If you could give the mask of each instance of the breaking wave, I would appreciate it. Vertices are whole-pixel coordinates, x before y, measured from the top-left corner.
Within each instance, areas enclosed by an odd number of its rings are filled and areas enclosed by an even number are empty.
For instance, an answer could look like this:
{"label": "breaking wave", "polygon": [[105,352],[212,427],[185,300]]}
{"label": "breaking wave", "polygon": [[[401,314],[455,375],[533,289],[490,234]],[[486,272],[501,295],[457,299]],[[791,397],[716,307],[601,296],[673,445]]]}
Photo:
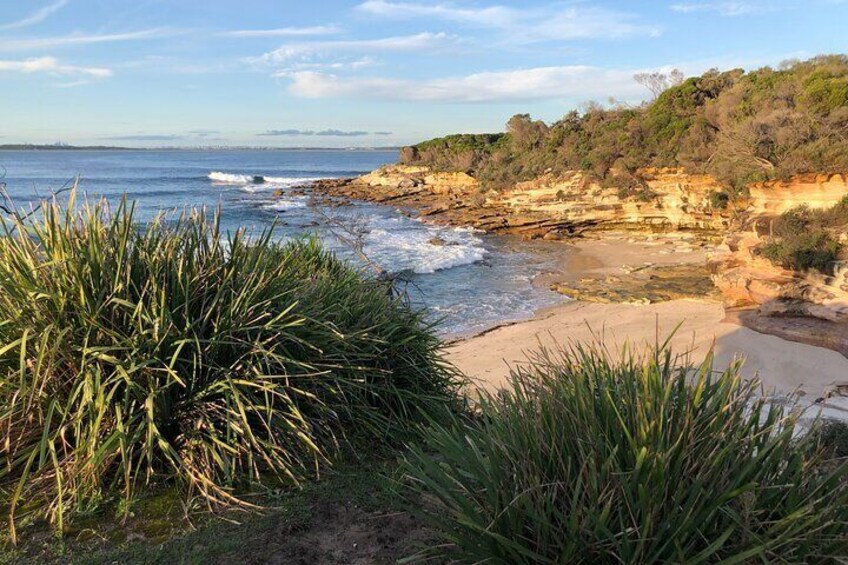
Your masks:
{"label": "breaking wave", "polygon": [[[279,177],[259,175],[237,174],[214,171],[208,174],[207,178],[213,182],[219,184],[226,184],[239,185],[248,192],[258,192],[262,190],[282,188],[313,182],[326,177]],[[258,177],[264,180],[262,182],[253,182]]]}
{"label": "breaking wave", "polygon": [[290,209],[306,207],[307,203],[305,200],[279,199],[273,202],[262,205],[262,209],[270,211],[285,211]]}
{"label": "breaking wave", "polygon": [[488,254],[482,240],[469,229],[437,227],[406,219],[391,218],[386,219],[374,226],[365,238],[365,253],[393,271],[409,271],[419,274],[426,274],[483,261]]}

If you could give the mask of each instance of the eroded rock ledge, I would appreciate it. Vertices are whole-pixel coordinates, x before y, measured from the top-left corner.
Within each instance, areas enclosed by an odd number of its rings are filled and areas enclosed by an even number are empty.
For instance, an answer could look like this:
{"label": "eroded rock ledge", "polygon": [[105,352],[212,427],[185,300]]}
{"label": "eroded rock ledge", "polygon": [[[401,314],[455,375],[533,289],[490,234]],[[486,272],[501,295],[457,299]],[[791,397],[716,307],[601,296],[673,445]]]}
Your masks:
{"label": "eroded rock ledge", "polygon": [[560,177],[548,175],[529,181],[516,184],[514,188],[501,192],[483,192],[476,178],[462,172],[433,172],[426,166],[387,166],[362,177],[317,182],[313,189],[319,193],[414,208],[420,216],[438,223],[472,226],[487,232],[516,234],[528,238],[561,239],[588,231],[631,229],[649,231],[668,231],[689,230],[721,233],[730,225],[732,213],[712,207],[711,196],[720,190],[718,183],[709,176],[687,174],[675,169],[646,169],[640,172],[647,189],[636,195],[615,187],[604,187],[577,171]]}
{"label": "eroded rock ledge", "polygon": [[797,206],[804,205],[812,209],[829,209],[839,203],[848,193],[848,180],[842,174],[822,175],[809,174],[782,181],[755,184],[750,187],[750,202],[736,229],[726,237],[727,250],[710,258],[708,265],[713,281],[720,292],[731,319],[755,330],[789,339],[836,350],[848,356],[848,262],[838,262],[833,265],[833,275],[810,272],[798,272],[781,268],[760,255],[766,236],[756,227],[769,224],[771,219]]}

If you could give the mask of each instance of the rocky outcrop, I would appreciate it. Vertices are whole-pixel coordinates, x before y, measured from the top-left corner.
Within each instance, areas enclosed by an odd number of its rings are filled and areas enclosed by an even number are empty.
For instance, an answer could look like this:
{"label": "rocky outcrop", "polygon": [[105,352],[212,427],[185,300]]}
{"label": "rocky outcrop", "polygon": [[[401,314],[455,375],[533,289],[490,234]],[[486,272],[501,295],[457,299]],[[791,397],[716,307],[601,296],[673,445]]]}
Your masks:
{"label": "rocky outcrop", "polygon": [[807,316],[835,322],[848,322],[848,264],[841,263],[836,265],[835,274],[831,276],[818,273],[803,273],[782,269],[760,255],[759,250],[763,240],[753,230],[730,235],[727,240],[729,251],[710,258],[709,265],[714,283],[720,291],[726,306],[734,308],[758,308],[761,314],[772,316]]}
{"label": "rocky outcrop", "polygon": [[789,315],[808,316],[835,322],[848,322],[848,265],[837,263],[832,277],[817,273],[802,273],[782,269],[760,255],[760,250],[766,239],[755,229],[788,210],[804,205],[814,209],[830,209],[848,195],[848,179],[842,174],[816,175],[800,175],[788,181],[772,181],[749,186],[750,196],[739,230],[727,236],[728,251],[712,258],[710,262],[713,280],[722,293],[725,303],[731,307],[755,307],[764,315],[778,316]]}
{"label": "rocky outcrop", "polygon": [[750,196],[736,231],[726,237],[727,250],[710,257],[708,264],[712,279],[729,311],[729,318],[749,328],[790,340],[833,349],[848,356],[848,264],[843,262],[836,264],[832,275],[810,272],[799,272],[783,269],[762,256],[760,252],[767,238],[756,227],[767,225],[771,219],[801,205],[816,209],[830,209],[848,195],[848,183],[844,174],[799,176],[787,181],[773,181],[749,186]]}
{"label": "rocky outcrop", "polygon": [[647,304],[682,299],[711,297],[715,292],[715,288],[703,263],[684,263],[675,265],[651,266],[631,270],[622,276],[610,275],[604,277],[586,278],[575,281],[560,282],[551,286],[551,289],[576,300],[604,303],[624,303]]}
{"label": "rocky outcrop", "polygon": [[515,188],[497,196],[495,202],[518,212],[536,212],[581,223],[607,227],[611,226],[655,229],[672,231],[693,229],[702,230],[722,230],[729,225],[728,216],[712,207],[711,196],[722,189],[712,177],[704,175],[691,175],[676,169],[643,169],[638,172],[638,178],[644,183],[640,189],[625,189],[613,183],[609,186],[603,186],[580,171],[557,177],[548,175],[526,182],[518,183]]}
{"label": "rocky outcrop", "polygon": [[711,255],[705,272],[702,265],[653,268],[621,277],[607,276],[553,285],[555,290],[582,300],[653,302],[688,296],[703,296],[711,292],[711,281],[737,321],[759,331],[848,353],[848,264],[838,265],[833,276],[793,272],[777,267],[759,254],[764,240],[755,227],[768,225],[768,220],[802,204],[815,209],[831,208],[848,195],[848,178],[842,174],[803,175],[787,180],[750,185],[750,197],[728,210],[715,209],[722,186],[710,176],[689,174],[679,169],[643,169],[631,175],[625,171],[618,180],[602,184],[577,171],[557,176],[547,174],[500,192],[484,191],[477,179],[463,172],[436,172],[425,166],[388,166],[358,178],[317,182],[312,190],[325,195],[386,203],[403,208],[433,222],[471,226],[489,232],[516,234],[526,238],[562,239],[590,232],[605,232],[616,238],[626,237],[622,232],[691,232],[687,237],[709,235],[725,239],[724,251]]}
{"label": "rocky outcrop", "polygon": [[484,192],[475,178],[463,172],[434,172],[427,167],[397,165],[385,167],[356,179],[320,182],[313,189],[328,194],[410,207],[431,221],[472,226],[485,231],[516,234],[529,238],[559,239],[589,230],[627,229],[650,231],[702,230],[720,232],[729,225],[729,215],[712,208],[710,197],[721,188],[713,178],[702,175],[689,175],[677,169],[647,169],[638,173],[645,185],[641,191],[625,190],[616,186],[602,186],[579,171],[560,176],[545,175],[531,181],[519,183],[509,190]]}
{"label": "rocky outcrop", "polygon": [[793,208],[804,205],[814,209],[824,209],[832,207],[842,200],[848,192],[848,178],[843,174],[807,174],[798,176],[786,181],[778,180],[752,184],[749,188],[750,196],[747,212],[753,216],[777,216]]}

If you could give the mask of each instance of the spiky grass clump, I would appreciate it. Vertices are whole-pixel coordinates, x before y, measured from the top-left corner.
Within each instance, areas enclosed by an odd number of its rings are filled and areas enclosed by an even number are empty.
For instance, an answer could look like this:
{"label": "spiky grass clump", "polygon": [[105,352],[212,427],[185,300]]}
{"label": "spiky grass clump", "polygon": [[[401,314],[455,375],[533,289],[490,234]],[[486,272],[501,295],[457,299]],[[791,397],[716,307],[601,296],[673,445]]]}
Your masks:
{"label": "spiky grass clump", "polygon": [[796,437],[796,416],[762,399],[755,383],[741,381],[736,365],[721,373],[713,373],[710,362],[691,368],[664,349],[641,358],[630,356],[614,361],[603,350],[579,348],[539,355],[531,367],[513,372],[510,392],[483,398],[479,418],[434,424],[424,447],[414,450],[404,464],[413,489],[434,501],[428,511],[447,544],[437,549],[456,561],[474,563],[582,563],[825,562],[847,554],[848,494],[844,485],[845,465],[824,465],[815,437]]}
{"label": "spiky grass clump", "polygon": [[54,203],[45,206],[37,220],[6,222],[0,244],[0,505],[6,508],[13,536],[16,518],[45,516],[61,529],[68,514],[117,498],[131,500],[138,489],[156,482],[173,482],[189,494],[200,494],[213,502],[235,502],[234,489],[252,482],[283,479],[294,483],[320,470],[348,440],[397,441],[423,411],[454,401],[456,374],[440,359],[440,343],[428,326],[381,283],[369,280],[312,241],[278,244],[269,230],[252,237],[220,234],[217,220],[195,211],[170,222],[160,219],[143,228],[134,222],[132,206],[123,204],[112,214],[103,202],[75,211],[73,197],[66,209]]}

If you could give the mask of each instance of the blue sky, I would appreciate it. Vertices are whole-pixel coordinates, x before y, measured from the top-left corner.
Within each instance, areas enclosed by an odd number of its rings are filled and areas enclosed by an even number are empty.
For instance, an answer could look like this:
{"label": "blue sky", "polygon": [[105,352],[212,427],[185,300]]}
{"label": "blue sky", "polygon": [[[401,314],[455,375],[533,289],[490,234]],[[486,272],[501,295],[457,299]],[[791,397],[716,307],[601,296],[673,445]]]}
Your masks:
{"label": "blue sky", "polygon": [[848,0],[631,1],[403,0],[240,0],[3,0],[0,9],[0,142],[147,145],[353,146],[400,145],[447,133],[501,131],[509,116],[524,111],[551,122],[589,100],[619,99],[636,103],[648,94],[631,79],[636,71],[678,68],[693,75],[710,68],[756,67],[788,59],[848,51]]}

